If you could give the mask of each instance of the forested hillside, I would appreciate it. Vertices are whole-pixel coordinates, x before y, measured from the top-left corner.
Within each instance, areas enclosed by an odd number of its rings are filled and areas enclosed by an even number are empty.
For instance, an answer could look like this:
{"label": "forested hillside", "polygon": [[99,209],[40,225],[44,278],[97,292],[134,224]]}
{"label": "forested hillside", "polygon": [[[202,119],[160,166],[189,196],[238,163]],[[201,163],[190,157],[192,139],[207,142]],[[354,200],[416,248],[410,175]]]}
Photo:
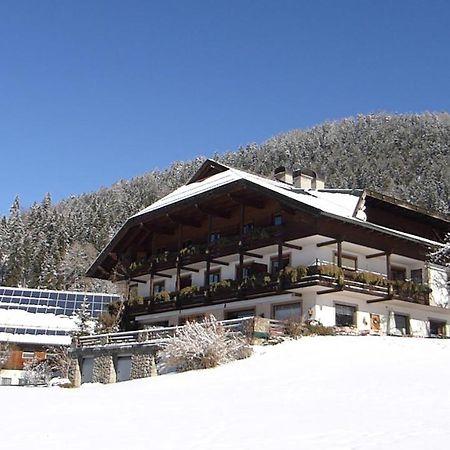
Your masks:
{"label": "forested hillside", "polygon": [[[272,138],[261,144],[250,144],[235,151],[213,155],[214,158],[228,165],[269,176],[277,166],[312,168],[325,173],[327,187],[350,188],[365,187],[392,195],[448,214],[450,193],[450,114],[444,113],[417,115],[396,115],[380,114],[357,117],[320,125],[308,130],[295,130]],[[85,279],[82,275],[94,258],[122,223],[131,215],[186,182],[205,158],[200,157],[192,161],[173,163],[167,170],[153,171],[133,179],[120,181],[109,188],[103,188],[96,192],[72,197],[57,204],[52,204],[50,194],[26,211],[22,210],[19,199],[15,199],[8,217],[2,217],[0,223],[0,284],[15,286],[19,285],[32,287],[99,290],[112,289],[108,283]]]}

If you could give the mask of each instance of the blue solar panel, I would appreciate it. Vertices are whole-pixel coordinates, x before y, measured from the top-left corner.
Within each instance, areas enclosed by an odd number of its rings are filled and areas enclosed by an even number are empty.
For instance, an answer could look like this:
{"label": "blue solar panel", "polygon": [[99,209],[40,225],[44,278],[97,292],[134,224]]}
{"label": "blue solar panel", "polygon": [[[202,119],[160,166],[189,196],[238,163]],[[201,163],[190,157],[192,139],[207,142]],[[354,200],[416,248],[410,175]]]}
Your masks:
{"label": "blue solar panel", "polygon": [[119,299],[119,295],[111,295],[88,293],[79,293],[63,291],[50,291],[34,289],[12,288],[0,287],[0,308],[9,309],[19,309],[32,312],[54,313],[52,314],[71,316],[79,309],[84,301],[89,305],[89,310],[94,317],[98,317],[100,313],[104,311],[109,303]]}

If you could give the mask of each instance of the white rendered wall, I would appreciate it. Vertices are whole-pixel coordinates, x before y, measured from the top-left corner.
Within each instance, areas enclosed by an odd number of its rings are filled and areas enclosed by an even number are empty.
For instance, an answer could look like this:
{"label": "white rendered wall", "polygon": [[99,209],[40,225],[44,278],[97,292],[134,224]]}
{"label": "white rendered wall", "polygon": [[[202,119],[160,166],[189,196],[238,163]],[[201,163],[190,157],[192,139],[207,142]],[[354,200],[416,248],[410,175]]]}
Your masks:
{"label": "white rendered wall", "polygon": [[449,307],[449,293],[447,281],[447,272],[445,267],[434,264],[428,264],[428,284],[432,291],[430,297],[430,304],[443,307]]}

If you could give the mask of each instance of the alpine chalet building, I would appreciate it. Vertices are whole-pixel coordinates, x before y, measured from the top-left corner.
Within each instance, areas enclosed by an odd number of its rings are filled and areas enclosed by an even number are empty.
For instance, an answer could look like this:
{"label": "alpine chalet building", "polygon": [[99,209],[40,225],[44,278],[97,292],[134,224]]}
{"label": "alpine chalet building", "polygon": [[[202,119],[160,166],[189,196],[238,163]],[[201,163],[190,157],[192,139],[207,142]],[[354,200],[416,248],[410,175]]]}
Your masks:
{"label": "alpine chalet building", "polygon": [[446,268],[429,262],[429,253],[441,247],[450,224],[450,217],[368,190],[326,189],[321,175],[311,171],[288,171],[283,168],[277,169],[274,181],[207,160],[186,185],[181,187],[130,218],[101,253],[88,271],[88,276],[112,280],[123,285],[129,294],[124,321],[126,329],[139,329],[155,326],[172,326],[213,314],[220,320],[251,316],[279,319],[316,320],[327,326],[340,326],[364,333],[424,336],[449,336],[450,315]]}

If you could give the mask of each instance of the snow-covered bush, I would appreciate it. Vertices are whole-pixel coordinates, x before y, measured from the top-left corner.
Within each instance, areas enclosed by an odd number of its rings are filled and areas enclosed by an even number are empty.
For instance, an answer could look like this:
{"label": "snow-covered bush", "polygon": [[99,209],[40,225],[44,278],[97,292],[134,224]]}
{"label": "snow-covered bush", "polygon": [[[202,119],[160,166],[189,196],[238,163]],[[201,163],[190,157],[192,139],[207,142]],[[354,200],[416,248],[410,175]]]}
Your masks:
{"label": "snow-covered bush", "polygon": [[65,347],[54,347],[51,349],[47,350],[46,359],[40,359],[35,357],[24,365],[24,377],[27,385],[51,385],[51,380],[55,378],[64,379],[68,378],[70,359],[68,355],[68,349]]}
{"label": "snow-covered bush", "polygon": [[315,320],[309,320],[305,321],[301,320],[291,319],[286,321],[286,331],[287,335],[291,337],[298,338],[304,336],[324,336],[337,334],[335,328],[322,325],[319,321]]}
{"label": "snow-covered bush", "polygon": [[34,358],[24,364],[24,377],[26,384],[31,385],[47,385],[53,376],[51,368],[49,362],[46,360],[41,360]]}
{"label": "snow-covered bush", "polygon": [[159,354],[159,358],[158,365],[161,372],[168,372],[175,371],[180,372],[192,370],[211,368],[234,360],[246,358],[251,355],[252,349],[242,334],[228,330],[211,315],[205,318],[203,322],[187,322],[185,326],[178,329],[174,337],[164,344],[162,349]]}

